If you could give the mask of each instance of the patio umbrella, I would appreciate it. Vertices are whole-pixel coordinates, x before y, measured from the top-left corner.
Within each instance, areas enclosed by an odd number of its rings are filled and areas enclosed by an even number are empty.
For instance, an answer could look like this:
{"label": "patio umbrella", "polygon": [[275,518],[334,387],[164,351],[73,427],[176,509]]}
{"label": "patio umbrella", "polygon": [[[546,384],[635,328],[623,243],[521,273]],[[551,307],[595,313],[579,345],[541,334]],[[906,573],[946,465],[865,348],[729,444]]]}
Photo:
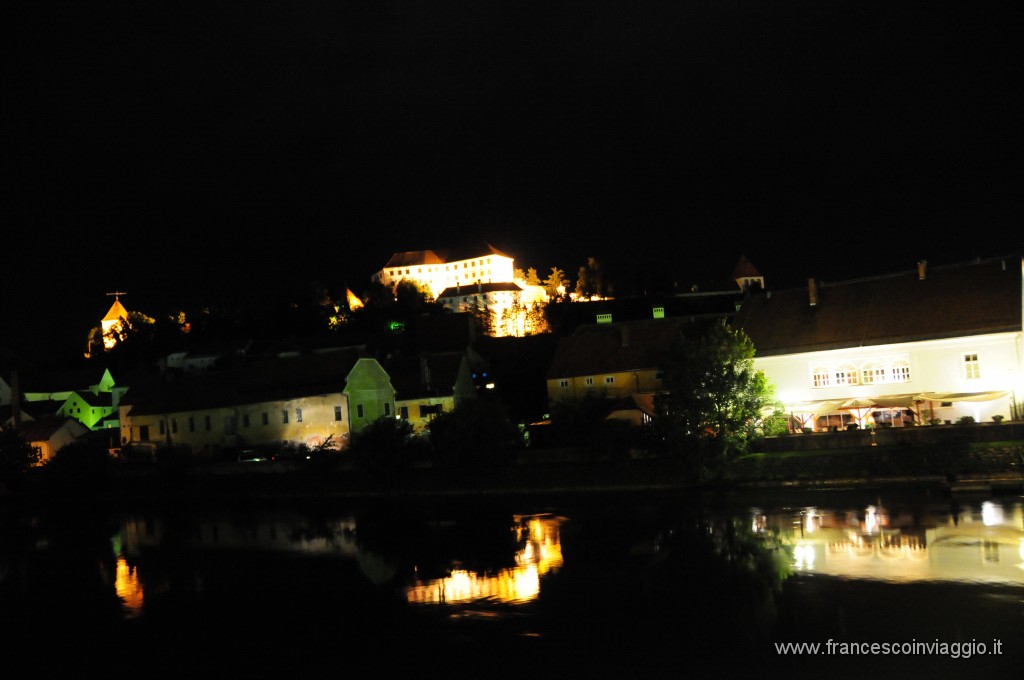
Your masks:
{"label": "patio umbrella", "polygon": [[875,401],[868,399],[856,398],[844,401],[839,408],[850,412],[855,418],[859,427],[864,428],[864,420],[869,412],[876,407]]}

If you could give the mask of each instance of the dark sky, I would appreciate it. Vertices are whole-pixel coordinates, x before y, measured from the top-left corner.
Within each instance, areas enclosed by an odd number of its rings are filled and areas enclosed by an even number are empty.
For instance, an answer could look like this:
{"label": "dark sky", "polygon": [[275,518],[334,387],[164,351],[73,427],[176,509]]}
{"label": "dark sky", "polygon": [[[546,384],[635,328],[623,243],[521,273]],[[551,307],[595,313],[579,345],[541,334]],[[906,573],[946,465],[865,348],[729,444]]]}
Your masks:
{"label": "dark sky", "polygon": [[126,290],[128,307],[156,307],[179,295],[270,288],[305,279],[356,289],[396,251],[443,247],[461,239],[486,239],[544,274],[555,265],[573,274],[589,255],[605,259],[621,269],[662,271],[683,284],[728,272],[744,252],[777,288],[798,284],[810,276],[835,280],[910,268],[920,259],[941,263],[1024,250],[1021,225],[1021,11],[1014,2],[679,0],[645,3],[596,0],[531,3],[392,1],[15,2],[3,11],[4,233],[4,302],[29,299],[103,314],[108,290]]}

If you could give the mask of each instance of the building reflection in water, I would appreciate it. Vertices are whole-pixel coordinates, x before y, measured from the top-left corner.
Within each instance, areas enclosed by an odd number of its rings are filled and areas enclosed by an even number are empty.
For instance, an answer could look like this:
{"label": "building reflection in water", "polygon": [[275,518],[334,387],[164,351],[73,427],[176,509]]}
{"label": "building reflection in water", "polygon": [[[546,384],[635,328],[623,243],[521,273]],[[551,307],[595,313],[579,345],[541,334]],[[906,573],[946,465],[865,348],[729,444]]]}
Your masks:
{"label": "building reflection in water", "polygon": [[418,581],[406,588],[406,596],[409,603],[420,604],[462,603],[485,599],[495,602],[511,604],[528,602],[537,599],[540,593],[540,577],[551,571],[556,571],[563,563],[559,533],[562,517],[544,516],[515,516],[517,537],[522,546],[515,556],[515,566],[499,570],[495,573],[479,573],[461,569],[452,570],[448,577]]}
{"label": "building reflection in water", "polygon": [[119,556],[116,565],[115,588],[118,597],[122,600],[124,613],[126,618],[136,618],[142,614],[144,600],[142,583],[138,577],[136,568],[129,565],[127,559],[123,556]]}
{"label": "building reflection in water", "polygon": [[776,532],[780,539],[791,546],[794,571],[844,577],[896,581],[951,581],[1024,585],[1024,504],[987,501],[976,505],[953,507],[948,514],[895,512],[879,504],[868,504],[858,511],[825,510],[809,507],[798,511],[767,514],[758,509],[753,510],[752,526],[756,533]]}

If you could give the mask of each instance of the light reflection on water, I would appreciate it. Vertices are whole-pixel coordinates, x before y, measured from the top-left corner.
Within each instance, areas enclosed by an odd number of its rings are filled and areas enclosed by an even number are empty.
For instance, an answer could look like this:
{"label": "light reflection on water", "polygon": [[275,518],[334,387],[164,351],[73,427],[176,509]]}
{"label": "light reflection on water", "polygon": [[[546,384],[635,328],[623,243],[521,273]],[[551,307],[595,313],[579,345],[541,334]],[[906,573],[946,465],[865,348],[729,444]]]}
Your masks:
{"label": "light reflection on water", "polygon": [[989,500],[952,509],[947,513],[938,512],[916,515],[872,503],[858,509],[822,509],[809,507],[765,513],[755,508],[751,525],[756,533],[775,535],[793,551],[793,568],[799,573],[820,574],[838,577],[896,582],[924,581],[1024,585],[1024,509],[1020,502],[1004,503]]}

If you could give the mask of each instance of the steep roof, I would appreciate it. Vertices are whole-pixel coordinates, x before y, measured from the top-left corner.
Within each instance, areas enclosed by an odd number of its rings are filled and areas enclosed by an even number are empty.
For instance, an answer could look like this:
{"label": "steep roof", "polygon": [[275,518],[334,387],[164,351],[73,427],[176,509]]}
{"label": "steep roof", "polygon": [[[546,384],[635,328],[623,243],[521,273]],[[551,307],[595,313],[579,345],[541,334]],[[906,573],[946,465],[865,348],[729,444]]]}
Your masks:
{"label": "steep roof", "polygon": [[[1022,327],[1022,258],[1018,254],[968,263],[922,269],[837,283],[809,282],[808,286],[789,290],[759,293],[748,297],[734,318],[733,327],[743,330],[753,341],[758,356],[764,356],[956,337],[1003,332],[1020,332]],[[816,305],[810,305],[812,289],[816,289]]]}
{"label": "steep roof", "polygon": [[733,271],[733,279],[737,279],[753,277],[761,277],[761,274],[745,255],[741,255]]}
{"label": "steep roof", "polygon": [[453,394],[460,367],[465,356],[464,352],[445,352],[441,353],[424,354],[418,357],[392,357],[385,362],[384,367],[396,392],[396,399],[402,400],[433,396],[449,396]]}
{"label": "steep roof", "polygon": [[658,368],[683,329],[696,322],[687,318],[677,318],[652,319],[606,324],[592,324],[578,327],[572,335],[562,338],[547,373],[547,379]]}
{"label": "steep roof", "polygon": [[128,312],[124,306],[120,303],[118,298],[115,297],[115,301],[114,302],[102,320],[103,321],[117,321],[128,316]]}

